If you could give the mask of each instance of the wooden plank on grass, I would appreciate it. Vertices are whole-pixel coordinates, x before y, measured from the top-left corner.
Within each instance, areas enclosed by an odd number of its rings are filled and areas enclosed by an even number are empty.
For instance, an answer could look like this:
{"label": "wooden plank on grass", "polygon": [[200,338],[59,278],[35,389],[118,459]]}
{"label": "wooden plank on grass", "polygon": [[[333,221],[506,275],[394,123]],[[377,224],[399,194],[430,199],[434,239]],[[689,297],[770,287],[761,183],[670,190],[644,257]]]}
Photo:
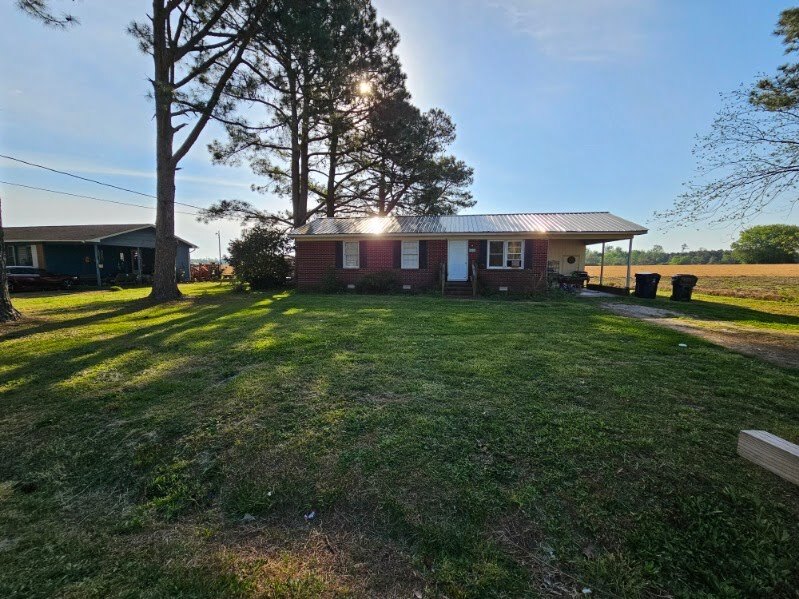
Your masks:
{"label": "wooden plank on grass", "polygon": [[795,484],[799,485],[799,446],[765,431],[753,430],[742,430],[739,435],[737,451],[740,456],[762,467]]}

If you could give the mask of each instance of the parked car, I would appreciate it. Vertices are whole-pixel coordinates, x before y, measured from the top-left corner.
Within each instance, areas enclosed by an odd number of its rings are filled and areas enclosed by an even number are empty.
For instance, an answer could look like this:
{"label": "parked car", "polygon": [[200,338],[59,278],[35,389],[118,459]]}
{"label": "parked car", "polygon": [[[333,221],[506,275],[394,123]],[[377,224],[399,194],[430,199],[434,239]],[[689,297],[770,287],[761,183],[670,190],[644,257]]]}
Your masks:
{"label": "parked car", "polygon": [[62,275],[50,273],[45,270],[32,267],[20,266],[9,266],[6,270],[9,288],[10,291],[28,290],[61,289],[70,289],[79,282],[78,276]]}

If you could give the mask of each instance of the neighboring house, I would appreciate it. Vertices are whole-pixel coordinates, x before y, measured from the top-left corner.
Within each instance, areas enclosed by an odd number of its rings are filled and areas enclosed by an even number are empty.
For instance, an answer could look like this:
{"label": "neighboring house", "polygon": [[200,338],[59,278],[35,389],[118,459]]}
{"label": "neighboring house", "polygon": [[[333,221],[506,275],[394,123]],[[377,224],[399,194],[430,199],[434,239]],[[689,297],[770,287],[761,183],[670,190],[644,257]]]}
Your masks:
{"label": "neighboring house", "polygon": [[[154,262],[155,226],[150,224],[113,224],[109,225],[79,225],[55,226],[4,227],[5,248],[8,266],[30,266],[43,269],[53,273],[78,276],[83,281],[101,285],[102,281],[112,280],[119,274],[145,276],[152,274]],[[178,237],[176,268],[178,280],[189,281],[190,260],[189,254],[196,246]]]}
{"label": "neighboring house", "polygon": [[295,241],[296,279],[299,290],[319,288],[333,273],[337,281],[352,287],[364,275],[384,270],[393,270],[398,273],[404,289],[412,290],[430,288],[439,283],[442,272],[449,286],[464,285],[475,277],[484,288],[513,292],[530,292],[546,286],[547,270],[564,274],[584,270],[586,245],[629,239],[630,249],[633,237],[648,232],[644,227],[606,212],[584,212],[580,213],[537,213],[437,216],[399,216],[352,218],[324,218],[311,221],[291,231],[290,235]]}

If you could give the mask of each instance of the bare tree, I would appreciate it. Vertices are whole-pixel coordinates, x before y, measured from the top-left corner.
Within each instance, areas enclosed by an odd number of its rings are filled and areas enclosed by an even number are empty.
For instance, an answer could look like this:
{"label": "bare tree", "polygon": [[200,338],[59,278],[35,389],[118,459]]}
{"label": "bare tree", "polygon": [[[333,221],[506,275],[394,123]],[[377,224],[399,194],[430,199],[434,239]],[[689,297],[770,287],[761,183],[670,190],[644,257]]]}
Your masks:
{"label": "bare tree", "polygon": [[[708,134],[700,138],[694,150],[698,160],[697,176],[686,184],[687,191],[679,197],[672,209],[656,214],[663,220],[676,224],[707,220],[712,222],[747,221],[769,207],[792,209],[798,203],[797,188],[799,181],[799,63],[789,63],[780,67],[777,76],[760,79],[752,89],[742,88],[728,95]],[[775,34],[782,37],[788,55],[799,52],[799,9],[790,9],[782,12]]]}
{"label": "bare tree", "polygon": [[[158,301],[176,299],[181,295],[176,283],[175,193],[175,178],[180,162],[187,154],[211,119],[230,110],[230,105],[223,101],[223,93],[241,64],[247,47],[251,41],[257,24],[270,4],[269,0],[154,0],[149,23],[133,22],[128,30],[139,42],[141,50],[153,57],[154,73],[151,81],[155,106],[156,138],[157,199],[155,265],[151,299]],[[178,141],[177,135],[185,128],[185,132]]]}
{"label": "bare tree", "polygon": [[13,307],[9,293],[6,266],[6,252],[4,244],[4,235],[2,223],[2,198],[0,198],[0,322],[6,322],[16,320],[20,318],[19,312]]}
{"label": "bare tree", "polygon": [[799,181],[799,111],[792,109],[768,110],[751,104],[747,90],[739,90],[728,97],[725,105],[715,119],[710,133],[700,139],[693,152],[698,158],[697,176],[686,184],[687,190],[676,202],[671,210],[660,212],[656,215],[665,221],[677,224],[708,220],[714,222],[747,221],[773,204],[788,208],[795,206],[798,200],[796,192]]}

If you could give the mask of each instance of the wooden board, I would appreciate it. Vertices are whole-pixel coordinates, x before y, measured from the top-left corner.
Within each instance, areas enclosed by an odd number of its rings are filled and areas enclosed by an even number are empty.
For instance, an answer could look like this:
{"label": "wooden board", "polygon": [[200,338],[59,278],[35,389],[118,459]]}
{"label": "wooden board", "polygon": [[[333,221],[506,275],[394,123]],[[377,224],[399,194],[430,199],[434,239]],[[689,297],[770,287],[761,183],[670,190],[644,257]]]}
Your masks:
{"label": "wooden board", "polygon": [[762,467],[799,486],[799,446],[765,431],[753,430],[742,430],[739,435],[737,451],[740,456]]}

